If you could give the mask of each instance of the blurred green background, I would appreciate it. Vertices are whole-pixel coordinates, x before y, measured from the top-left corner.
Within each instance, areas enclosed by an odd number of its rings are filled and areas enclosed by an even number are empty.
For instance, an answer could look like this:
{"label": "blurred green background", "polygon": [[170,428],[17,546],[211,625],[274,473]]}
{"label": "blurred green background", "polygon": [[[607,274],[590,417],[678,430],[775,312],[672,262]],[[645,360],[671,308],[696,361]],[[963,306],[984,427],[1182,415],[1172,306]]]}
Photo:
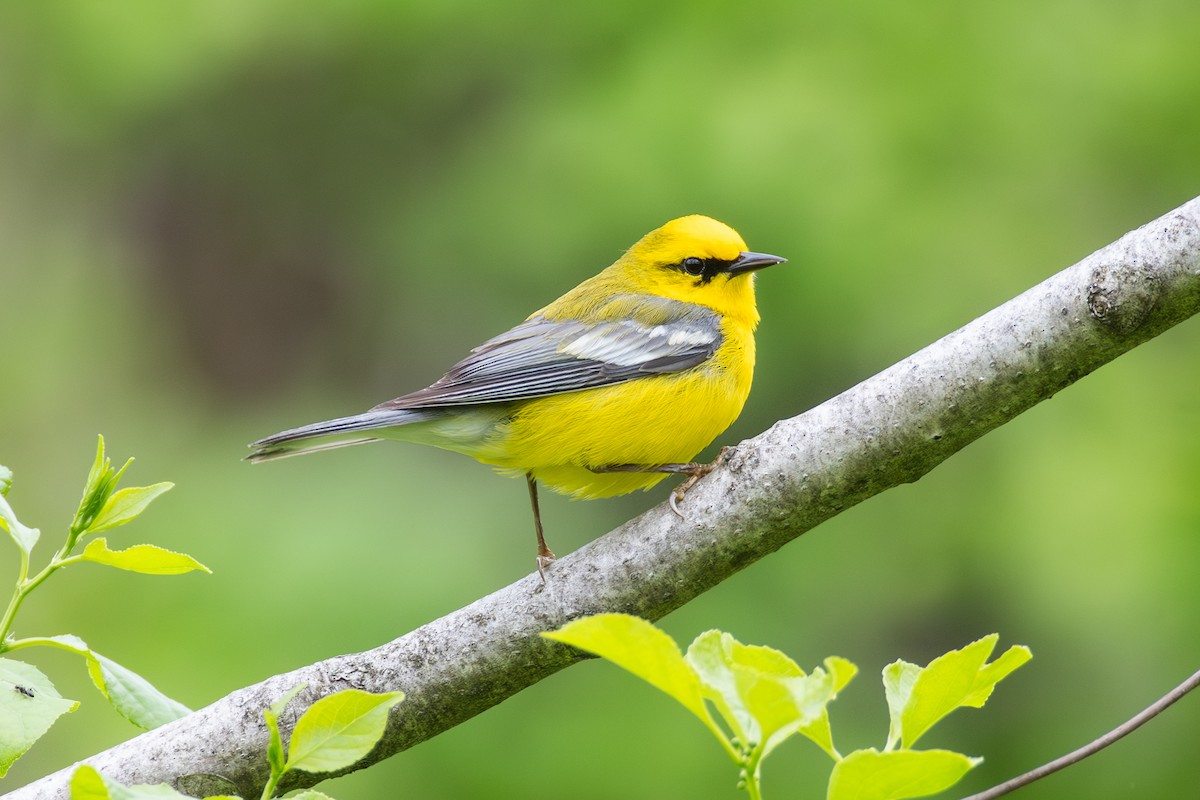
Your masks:
{"label": "blurred green background", "polygon": [[[528,573],[534,551],[524,487],[457,455],[400,445],[354,449],[257,467],[240,462],[246,442],[289,426],[357,411],[432,381],[454,360],[608,263],[642,233],[681,213],[704,212],[736,226],[752,248],[788,256],[789,265],[760,275],[760,348],[755,393],[724,443],[733,443],[839,392],[1200,192],[1200,5],[1193,0],[869,3],[511,3],[123,1],[8,3],[0,7],[0,460],[17,475],[10,502],[51,548],[70,518],[100,431],[115,459],[137,455],[127,483],[177,482],[141,521],[112,535],[114,547],[148,540],[195,555],[215,572],[164,580],[81,566],[47,583],[21,611],[18,634],[74,632],[195,708],[274,673],[385,642]],[[1199,325],[1194,320],[1135,351],[959,454],[926,478],[851,510],[669,617],[664,627],[684,642],[710,626],[783,649],[807,667],[838,653],[863,669],[833,709],[841,749],[883,744],[887,724],[878,671],[896,657],[919,662],[992,631],[1034,649],[1035,661],[1003,685],[984,712],[959,712],[922,742],[987,757],[960,787],[976,791],[1063,753],[1122,721],[1192,672],[1200,659]],[[733,769],[706,733],[668,700],[607,664],[587,663],[561,673],[467,724],[376,767],[323,786],[338,797],[738,797]],[[1143,731],[1083,765],[1022,792],[1021,798],[1197,797],[1200,714],[1192,697]],[[88,685],[80,664],[53,652],[36,659],[68,696],[84,700],[0,785],[9,790],[135,734]],[[566,553],[667,496],[654,493],[586,504],[546,495],[542,509],[554,548]],[[821,796],[826,757],[800,740],[779,750],[765,768],[769,797]]]}

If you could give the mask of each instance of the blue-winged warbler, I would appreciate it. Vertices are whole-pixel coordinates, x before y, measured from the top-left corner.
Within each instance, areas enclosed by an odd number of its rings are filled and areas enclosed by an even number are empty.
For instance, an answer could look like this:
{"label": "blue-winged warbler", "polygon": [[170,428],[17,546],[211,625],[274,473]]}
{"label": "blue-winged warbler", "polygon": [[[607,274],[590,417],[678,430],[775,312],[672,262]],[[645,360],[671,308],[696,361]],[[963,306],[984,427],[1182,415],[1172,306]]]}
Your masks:
{"label": "blue-winged warbler", "polygon": [[253,443],[249,461],[262,461],[384,439],[414,442],[460,452],[510,474],[526,476],[535,518],[539,572],[555,557],[544,542],[537,500],[537,482],[577,498],[603,498],[652,487],[672,472],[698,477],[712,467],[690,462],[737,418],[749,394],[755,360],[754,330],[759,320],[754,293],[754,271],[786,260],[748,250],[741,237],[725,223],[694,214],[673,220],[644,236],[610,266],[535,313],[514,328],[481,344],[431,386],[383,403],[366,412],[284,431]]}

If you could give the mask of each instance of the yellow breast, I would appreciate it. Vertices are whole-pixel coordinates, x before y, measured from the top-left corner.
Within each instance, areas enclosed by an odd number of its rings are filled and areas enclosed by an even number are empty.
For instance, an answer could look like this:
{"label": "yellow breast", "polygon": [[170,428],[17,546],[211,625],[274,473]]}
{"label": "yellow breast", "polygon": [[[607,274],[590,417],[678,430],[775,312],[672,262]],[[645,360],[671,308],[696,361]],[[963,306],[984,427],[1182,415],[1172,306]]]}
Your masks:
{"label": "yellow breast", "polygon": [[512,416],[499,434],[503,441],[504,457],[480,458],[487,463],[514,471],[531,471],[543,485],[580,499],[613,496],[652,487],[667,476],[661,473],[595,473],[589,468],[623,464],[656,464],[689,462],[738,417],[751,388],[755,355],[752,328],[741,321],[726,319],[722,321],[723,344],[705,364],[677,373],[650,376],[606,387],[530,400],[515,405]]}

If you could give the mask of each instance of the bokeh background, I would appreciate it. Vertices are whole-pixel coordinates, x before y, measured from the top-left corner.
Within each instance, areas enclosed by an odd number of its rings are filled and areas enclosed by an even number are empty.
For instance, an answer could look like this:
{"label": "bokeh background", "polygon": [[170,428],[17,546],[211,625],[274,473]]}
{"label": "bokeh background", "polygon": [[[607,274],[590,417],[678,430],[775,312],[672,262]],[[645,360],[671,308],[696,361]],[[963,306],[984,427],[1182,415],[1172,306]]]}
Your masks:
{"label": "bokeh background", "polygon": [[[292,425],[357,411],[436,379],[453,360],[608,263],[642,233],[681,213],[704,212],[737,226],[753,248],[789,256],[789,265],[760,274],[760,366],[748,408],[722,441],[731,444],[839,392],[1200,192],[1200,5],[1191,0],[860,3],[537,2],[192,0],[7,3],[0,10],[0,460],[17,474],[10,501],[52,548],[69,520],[100,432],[115,459],[137,455],[128,483],[177,482],[139,522],[112,535],[115,546],[151,541],[195,555],[215,572],[166,580],[81,566],[44,585],[21,611],[18,634],[74,632],[195,708],[279,671],[385,642],[528,573],[533,552],[525,488],[459,456],[401,445],[360,448],[256,467],[240,462],[246,442]],[[849,511],[669,617],[663,625],[684,643],[710,626],[783,649],[807,667],[838,653],[863,669],[832,710],[841,749],[883,744],[887,722],[878,672],[895,657],[920,662],[993,631],[1032,648],[1036,659],[1003,685],[984,712],[959,712],[922,742],[987,757],[960,787],[977,791],[1092,739],[1184,679],[1200,662],[1200,380],[1200,326],[1194,320],[1142,347],[970,447],[925,478]],[[475,720],[372,769],[323,786],[337,797],[737,797],[734,770],[705,732],[665,698],[607,664],[587,663],[561,673]],[[1130,740],[1021,794],[1028,798],[1200,797],[1200,711],[1191,697]],[[6,791],[133,735],[65,654],[36,656],[65,694],[84,701],[0,783]],[[587,504],[546,496],[543,508],[553,546],[565,553],[666,497],[663,486],[651,494]],[[826,757],[799,740],[777,751],[765,768],[770,796],[821,797]]]}

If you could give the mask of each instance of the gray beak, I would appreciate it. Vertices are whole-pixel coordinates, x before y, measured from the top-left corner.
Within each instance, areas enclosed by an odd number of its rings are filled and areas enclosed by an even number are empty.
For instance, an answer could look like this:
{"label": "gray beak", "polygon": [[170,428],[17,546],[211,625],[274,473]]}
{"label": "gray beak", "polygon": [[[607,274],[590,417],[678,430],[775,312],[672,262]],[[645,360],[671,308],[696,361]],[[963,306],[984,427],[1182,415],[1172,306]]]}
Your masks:
{"label": "gray beak", "polygon": [[787,259],[773,255],[755,252],[741,252],[736,260],[729,265],[728,270],[729,275],[737,275],[758,270],[773,265],[785,263]]}

